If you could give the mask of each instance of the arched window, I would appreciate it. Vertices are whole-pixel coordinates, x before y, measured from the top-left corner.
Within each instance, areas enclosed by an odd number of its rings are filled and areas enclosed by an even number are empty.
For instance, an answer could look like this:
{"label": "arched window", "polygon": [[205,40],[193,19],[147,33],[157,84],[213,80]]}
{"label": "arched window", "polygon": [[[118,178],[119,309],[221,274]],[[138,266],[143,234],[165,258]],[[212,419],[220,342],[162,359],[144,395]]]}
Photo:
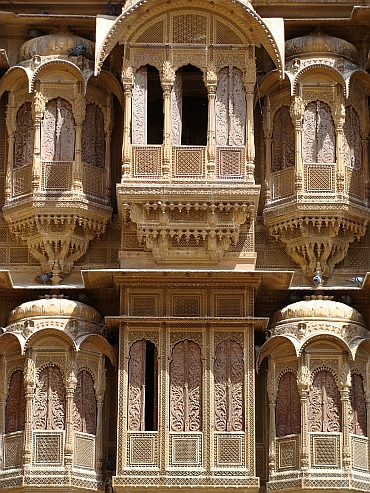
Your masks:
{"label": "arched window", "polygon": [[75,431],[84,432],[94,434],[96,433],[96,402],[93,379],[90,373],[85,370],[83,370],[78,373],[77,380],[77,384],[74,392],[73,419],[73,426]]}
{"label": "arched window", "polygon": [[201,408],[202,388],[202,373],[201,352],[199,346],[194,342],[187,340],[179,343],[173,348],[170,366],[170,427],[171,431],[201,431],[202,412]]}
{"label": "arched window", "polygon": [[46,105],[41,130],[41,157],[43,161],[74,161],[75,126],[74,119],[71,106],[69,102],[60,98],[50,100]]}
{"label": "arched window", "polygon": [[323,370],[317,372],[314,377],[312,385],[309,392],[309,406],[308,423],[310,432],[337,432],[341,431],[341,405],[339,392],[333,374],[329,371]]}
{"label": "arched window", "polygon": [[5,423],[6,433],[10,433],[21,430],[24,430],[25,418],[25,401],[24,384],[23,371],[17,370],[12,375],[10,382],[8,397],[6,403],[6,410]]}
{"label": "arched window", "polygon": [[346,112],[343,136],[343,160],[345,165],[357,169],[362,169],[362,148],[359,117],[353,107],[346,107]]}
{"label": "arched window", "polygon": [[17,116],[16,129],[14,163],[14,167],[20,167],[27,164],[31,164],[33,160],[34,148],[34,129],[33,125],[31,103],[27,102],[22,105],[18,111]]}
{"label": "arched window", "polygon": [[272,171],[278,171],[294,165],[295,161],[295,138],[294,127],[290,115],[289,108],[286,106],[282,106],[275,114],[273,120],[272,158]]}
{"label": "arched window", "polygon": [[86,107],[86,114],[82,129],[82,161],[85,163],[100,167],[104,167],[105,144],[104,123],[104,117],[102,112],[98,105],[94,104],[88,104]]}
{"label": "arched window", "polygon": [[163,125],[164,121],[163,108],[163,93],[160,81],[159,71],[154,67],[148,65],[138,68],[135,74],[134,85],[132,93],[132,145],[158,144],[162,144],[163,140]]}
{"label": "arched window", "polygon": [[51,366],[43,369],[39,374],[35,392],[32,419],[32,425],[33,429],[42,430],[63,430],[65,426],[65,389],[62,374],[59,368],[55,366]]}
{"label": "arched window", "polygon": [[291,434],[299,434],[301,430],[301,414],[300,397],[298,391],[297,383],[295,374],[291,372],[287,372],[280,377],[276,406],[276,436],[280,437]]}
{"label": "arched window", "polygon": [[363,382],[363,378],[358,374],[352,374],[352,383],[350,395],[349,422],[349,428],[350,432],[358,435],[367,436],[367,430],[366,407],[365,399]]}
{"label": "arched window", "polygon": [[134,343],[130,348],[129,371],[128,416],[128,429],[134,431],[157,430],[157,351],[155,345],[149,341],[144,339]]}
{"label": "arched window", "polygon": [[179,69],[176,73],[174,87],[172,93],[172,131],[171,140],[173,145],[185,145],[202,146],[207,144],[208,106],[208,97],[207,90],[204,84],[203,75],[200,69],[190,64]]}
{"label": "arched window", "polygon": [[223,146],[245,146],[245,141],[246,103],[245,89],[243,83],[243,75],[241,70],[231,66],[223,68],[219,71],[216,95],[216,145]]}
{"label": "arched window", "polygon": [[244,418],[243,414],[244,408],[243,401],[244,403],[244,366],[243,351],[241,347],[237,342],[228,339],[218,345],[215,352],[214,371],[214,375],[215,387],[214,391],[215,405],[215,431],[242,431],[244,428]]}
{"label": "arched window", "polygon": [[335,130],[333,121],[331,115],[330,107],[326,103],[317,100],[308,104],[305,109],[304,113],[302,129],[302,153],[303,161],[307,163],[335,163]]}

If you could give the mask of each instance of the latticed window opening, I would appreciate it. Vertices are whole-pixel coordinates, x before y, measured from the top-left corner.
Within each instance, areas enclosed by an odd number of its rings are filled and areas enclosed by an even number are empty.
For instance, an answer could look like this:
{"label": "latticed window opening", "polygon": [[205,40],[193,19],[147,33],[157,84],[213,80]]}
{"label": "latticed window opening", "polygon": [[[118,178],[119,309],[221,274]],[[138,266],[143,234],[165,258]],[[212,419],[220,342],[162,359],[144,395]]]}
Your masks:
{"label": "latticed window opening", "polygon": [[33,160],[34,146],[34,130],[32,116],[31,102],[27,102],[22,105],[18,111],[17,116],[16,128],[14,160],[14,167],[20,167],[27,164],[31,164]]}
{"label": "latticed window opening", "polygon": [[351,433],[363,436],[367,436],[367,430],[366,407],[364,389],[363,382],[363,378],[358,374],[352,374],[352,382],[350,394],[349,424],[349,428]]}
{"label": "latticed window opening", "polygon": [[129,371],[128,419],[128,429],[134,431],[153,431],[157,430],[157,424],[158,420],[157,413],[158,387],[157,364],[157,350],[154,344],[149,341],[143,339],[134,343],[130,348]]}
{"label": "latticed window opening", "polygon": [[90,373],[86,370],[83,370],[78,373],[76,388],[74,392],[73,405],[73,426],[75,431],[85,432],[92,434],[96,434],[96,402],[93,379]]}
{"label": "latticed window opening", "polygon": [[301,414],[300,397],[298,391],[297,383],[295,374],[291,372],[286,372],[280,379],[277,396],[276,409],[276,436],[280,437],[291,434],[299,434],[301,427]]}
{"label": "latticed window opening", "polygon": [[290,115],[288,106],[283,106],[276,112],[273,121],[272,159],[272,171],[278,171],[294,165],[295,151],[295,140],[294,127]]}
{"label": "latticed window opening", "polygon": [[75,124],[71,104],[67,101],[61,98],[57,98],[49,101],[46,105],[41,131],[41,157],[43,161],[74,161],[75,130]]}
{"label": "latticed window opening", "polygon": [[327,104],[318,100],[308,104],[305,109],[304,113],[302,129],[302,153],[303,161],[307,163],[335,163],[335,130],[330,108]]}
{"label": "latticed window opening", "polygon": [[309,407],[308,420],[310,432],[337,432],[341,431],[341,405],[339,392],[333,375],[330,371],[322,370],[315,374],[312,385],[309,392]]}
{"label": "latticed window opening", "polygon": [[65,426],[65,389],[61,370],[55,366],[49,366],[40,371],[37,382],[34,398],[32,418],[32,428],[38,430],[63,430]]}
{"label": "latticed window opening", "polygon": [[244,427],[244,421],[243,417],[244,407],[244,366],[243,351],[241,346],[236,342],[228,339],[218,345],[215,352],[214,372],[215,388],[215,427],[216,431],[242,431]]}
{"label": "latticed window opening", "polygon": [[8,397],[6,403],[6,408],[5,423],[6,433],[11,433],[17,431],[24,430],[25,420],[25,401],[24,384],[23,371],[17,370],[12,375],[10,382]]}
{"label": "latticed window opening", "polygon": [[202,380],[202,368],[200,347],[193,341],[187,340],[177,343],[172,352],[172,359],[170,365],[170,427],[171,431],[201,431],[201,425],[202,421],[201,416]]}

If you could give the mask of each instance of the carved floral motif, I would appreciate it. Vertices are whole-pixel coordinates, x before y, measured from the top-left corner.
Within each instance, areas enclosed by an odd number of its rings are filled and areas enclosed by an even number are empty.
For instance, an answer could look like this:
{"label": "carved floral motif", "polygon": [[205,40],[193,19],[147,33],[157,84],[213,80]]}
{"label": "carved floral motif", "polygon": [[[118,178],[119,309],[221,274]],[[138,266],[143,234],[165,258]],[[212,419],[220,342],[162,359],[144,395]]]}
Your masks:
{"label": "carved floral motif", "polygon": [[171,141],[172,145],[181,145],[182,121],[182,69],[180,68],[176,73],[173,89],[171,95]]}
{"label": "carved floral motif", "polygon": [[199,346],[195,343],[188,340],[176,344],[172,353],[172,359],[170,365],[170,429],[173,431],[201,431],[201,417],[202,371],[201,354]]}
{"label": "carved floral motif", "polygon": [[335,163],[335,130],[329,106],[321,101],[316,100],[307,105],[304,113],[302,131],[302,151],[303,161],[309,163]]}
{"label": "carved floral motif", "polygon": [[145,428],[145,422],[143,414],[145,403],[145,363],[146,343],[145,339],[134,343],[130,349],[129,372],[129,384],[128,407],[128,430],[138,431]]}
{"label": "carved floral motif", "polygon": [[104,117],[100,108],[95,104],[88,104],[86,108],[86,116],[82,128],[82,161],[89,164],[100,167],[104,167],[105,138],[104,131]]}
{"label": "carved floral motif", "polygon": [[341,406],[340,397],[337,386],[332,373],[323,369],[315,374],[309,393],[309,402],[308,423],[310,432],[337,432],[341,431]]}
{"label": "carved floral motif", "polygon": [[360,374],[352,374],[352,384],[350,394],[349,417],[348,415],[349,429],[350,433],[352,433],[363,436],[367,436],[367,424],[366,407],[364,391],[363,380]]}
{"label": "carved floral motif", "polygon": [[283,106],[276,112],[273,121],[272,159],[272,171],[278,171],[294,165],[295,153],[295,140],[294,129],[290,115],[289,107]]}
{"label": "carved floral motif", "polygon": [[73,161],[74,157],[74,150],[75,134],[73,113],[70,103],[63,99],[58,98],[50,101],[46,104],[42,125],[41,138],[41,157],[43,161]]}
{"label": "carved floral motif", "polygon": [[132,144],[137,145],[146,144],[147,140],[147,131],[146,127],[147,113],[147,66],[138,69],[135,74],[133,90],[132,91]]}
{"label": "carved floral motif", "polygon": [[63,430],[65,426],[65,390],[62,375],[60,369],[55,366],[50,366],[42,370],[39,375],[35,392],[32,417],[32,425],[33,429],[44,430]]}
{"label": "carved floral motif", "polygon": [[362,169],[362,149],[359,117],[353,107],[350,106],[346,108],[343,138],[343,160],[344,164],[353,168],[354,169]]}
{"label": "carved floral motif", "polygon": [[84,432],[94,434],[96,433],[96,401],[93,378],[89,372],[85,370],[83,370],[78,373],[77,380],[77,384],[74,392],[73,401],[73,427],[75,431]]}
{"label": "carved floral motif", "polygon": [[32,163],[34,151],[34,130],[32,118],[32,110],[30,102],[27,102],[22,105],[17,114],[16,132],[15,141],[14,167],[18,167]]}
{"label": "carved floral motif", "polygon": [[215,383],[215,429],[218,431],[242,431],[244,426],[243,419],[243,382],[244,368],[243,351],[240,345],[232,340],[228,339],[217,346],[215,353],[214,373]]}
{"label": "carved floral motif", "polygon": [[6,404],[5,423],[6,433],[10,433],[24,429],[25,421],[25,402],[24,383],[23,372],[20,370],[16,370],[12,375],[10,383],[8,396]]}
{"label": "carved floral motif", "polygon": [[301,414],[300,397],[298,392],[297,381],[294,373],[290,372],[286,372],[280,379],[277,397],[276,410],[276,433],[277,437],[280,437],[291,434],[299,434],[301,429]]}

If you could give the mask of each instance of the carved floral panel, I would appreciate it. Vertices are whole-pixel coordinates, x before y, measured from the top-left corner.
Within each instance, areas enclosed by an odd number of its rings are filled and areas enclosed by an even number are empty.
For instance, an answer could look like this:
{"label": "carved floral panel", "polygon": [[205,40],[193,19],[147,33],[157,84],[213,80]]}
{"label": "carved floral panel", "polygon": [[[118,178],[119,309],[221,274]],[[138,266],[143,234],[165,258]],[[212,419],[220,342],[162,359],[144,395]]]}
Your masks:
{"label": "carved floral panel", "polygon": [[86,107],[86,116],[82,128],[82,162],[99,167],[104,167],[105,142],[104,125],[104,115],[100,108],[95,104],[88,104]]}
{"label": "carved floral panel", "polygon": [[201,431],[201,406],[202,384],[202,373],[201,352],[199,346],[195,343],[188,340],[176,344],[172,352],[172,359],[170,365],[170,425],[171,431]]}
{"label": "carved floral panel", "polygon": [[330,108],[327,104],[317,100],[308,104],[305,109],[304,113],[302,129],[302,153],[303,161],[307,163],[335,163],[335,129],[331,114]]}
{"label": "carved floral panel", "polygon": [[83,370],[78,373],[77,380],[77,384],[74,392],[73,403],[73,427],[75,431],[84,432],[94,434],[96,433],[96,402],[93,379],[90,373],[85,370]]}
{"label": "carved floral panel", "polygon": [[218,345],[215,352],[214,372],[215,390],[214,388],[215,408],[215,427],[216,431],[242,431],[244,426],[243,415],[243,398],[244,366],[243,351],[240,345],[229,339]]}
{"label": "carved floral panel", "polygon": [[171,94],[171,119],[172,117],[171,126],[171,141],[172,145],[181,145],[182,123],[182,69],[180,68],[176,73],[174,85]]}
{"label": "carved floral panel", "polygon": [[147,112],[147,66],[138,69],[135,74],[134,84],[132,92],[132,144],[137,145],[147,144],[147,130],[146,126]]}
{"label": "carved floral panel", "polygon": [[32,419],[32,428],[40,430],[63,430],[65,426],[65,389],[61,372],[59,368],[55,366],[50,366],[42,370],[39,375],[37,383],[34,397]]}
{"label": "carved floral panel", "polygon": [[17,123],[15,139],[14,167],[18,167],[32,163],[34,152],[34,130],[32,116],[31,102],[25,102],[20,108],[17,114]]}
{"label": "carved floral panel", "polygon": [[131,346],[129,364],[129,384],[128,407],[128,429],[136,431],[145,429],[144,411],[145,401],[145,365],[146,341],[142,340],[136,342]]}
{"label": "carved floral panel", "polygon": [[322,370],[315,374],[312,385],[309,392],[309,402],[308,427],[310,432],[337,432],[341,431],[341,405],[339,392],[333,375],[330,371]]}
{"label": "carved floral panel", "polygon": [[8,397],[6,403],[5,428],[6,428],[5,432],[10,433],[21,430],[24,430],[25,420],[25,400],[24,383],[23,372],[20,370],[16,370],[12,375],[10,383]]}
{"label": "carved floral panel", "polygon": [[277,394],[276,411],[276,436],[280,437],[291,434],[299,434],[301,430],[301,414],[300,397],[298,391],[297,383],[295,374],[291,372],[287,372],[281,377]]}
{"label": "carved floral panel", "polygon": [[362,149],[359,118],[355,110],[350,106],[346,108],[346,112],[343,137],[343,160],[345,165],[357,169],[362,169]]}
{"label": "carved floral panel", "polygon": [[367,436],[367,430],[366,407],[363,380],[361,376],[357,374],[352,374],[352,382],[350,395],[349,416],[348,423],[349,421],[349,429],[350,433],[352,433],[363,436]]}
{"label": "carved floral panel", "polygon": [[58,98],[49,101],[46,105],[41,131],[41,157],[43,161],[74,161],[75,130],[75,126],[71,104],[64,99]]}
{"label": "carved floral panel", "polygon": [[294,127],[290,116],[289,107],[283,106],[276,112],[273,121],[272,159],[272,171],[278,171],[294,165],[295,159],[295,138]]}
{"label": "carved floral panel", "polygon": [[222,69],[218,75],[218,81],[217,85],[215,109],[216,115],[216,144],[220,146],[241,146],[245,145],[246,100],[243,82],[243,73],[238,69],[231,66]]}

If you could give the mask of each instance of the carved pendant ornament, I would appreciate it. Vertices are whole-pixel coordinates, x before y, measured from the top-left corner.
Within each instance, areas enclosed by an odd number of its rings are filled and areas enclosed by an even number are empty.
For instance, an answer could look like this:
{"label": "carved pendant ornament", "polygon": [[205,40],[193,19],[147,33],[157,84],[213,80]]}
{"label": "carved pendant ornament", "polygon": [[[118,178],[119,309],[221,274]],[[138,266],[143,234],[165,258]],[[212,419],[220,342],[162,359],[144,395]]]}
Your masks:
{"label": "carved pendant ornament", "polygon": [[65,389],[62,374],[59,368],[55,366],[50,366],[42,370],[39,375],[34,398],[32,418],[32,428],[38,430],[63,430],[65,427],[65,404],[66,406]]}
{"label": "carved pendant ornament", "polygon": [[341,405],[339,392],[333,375],[330,371],[322,370],[315,374],[312,385],[309,392],[309,396],[308,427],[310,432],[337,432],[341,431]]}
{"label": "carved pendant ornament", "polygon": [[201,354],[199,346],[195,343],[188,340],[176,344],[172,352],[172,359],[170,365],[170,427],[171,431],[201,431],[202,421],[201,413],[202,383],[202,371]]}
{"label": "carved pendant ornament", "polygon": [[215,431],[242,431],[244,426],[243,417],[243,382],[244,368],[243,351],[240,345],[232,340],[228,339],[217,346],[215,353],[214,373],[215,385]]}

